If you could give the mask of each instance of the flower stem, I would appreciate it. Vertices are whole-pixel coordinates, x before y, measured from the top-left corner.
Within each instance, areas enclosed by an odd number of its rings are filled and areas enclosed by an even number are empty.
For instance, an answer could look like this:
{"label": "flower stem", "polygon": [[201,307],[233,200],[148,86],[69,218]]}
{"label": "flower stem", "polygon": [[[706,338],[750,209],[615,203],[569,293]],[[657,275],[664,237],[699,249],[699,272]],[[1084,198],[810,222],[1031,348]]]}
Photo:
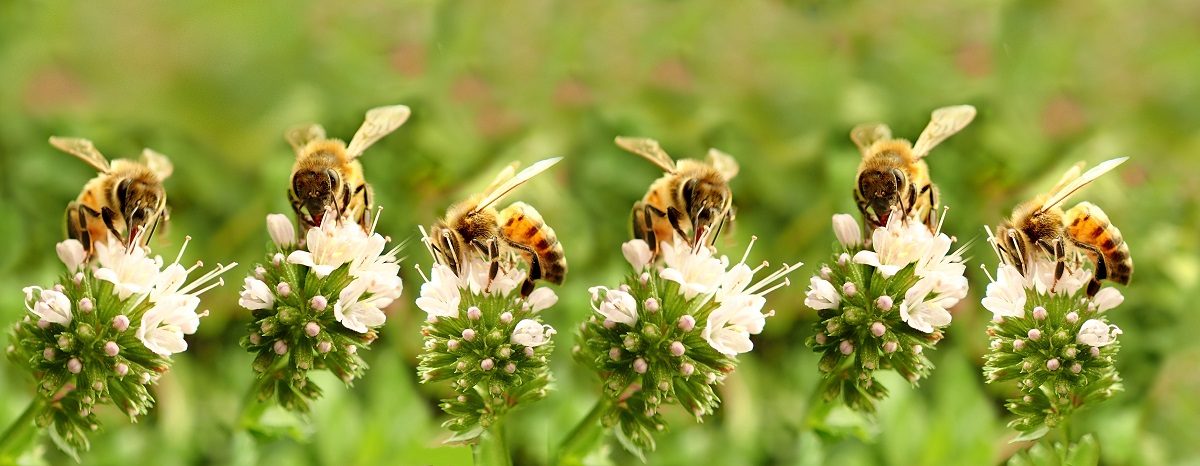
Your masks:
{"label": "flower stem", "polygon": [[594,406],[585,417],[572,430],[566,437],[559,449],[556,464],[561,465],[583,465],[583,460],[594,447],[597,439],[604,431],[600,419],[610,406],[612,402],[609,397],[601,395]]}
{"label": "flower stem", "polygon": [[493,424],[482,433],[477,443],[473,444],[473,450],[474,464],[478,466],[484,465],[493,466],[512,466],[512,460],[508,450],[505,433],[505,425],[506,417],[498,416]]}
{"label": "flower stem", "polygon": [[23,452],[12,450],[26,444],[32,432],[36,431],[37,427],[34,421],[46,404],[45,398],[35,394],[28,407],[4,432],[0,439],[0,463],[8,464],[9,460],[15,462],[16,458]]}
{"label": "flower stem", "polygon": [[287,363],[287,358],[280,358],[278,361],[257,377],[255,381],[249,389],[244,398],[241,413],[238,419],[238,427],[241,429],[252,429],[257,426],[262,415],[271,404],[268,400],[259,400],[259,394],[266,384],[276,382],[275,374],[279,372]]}

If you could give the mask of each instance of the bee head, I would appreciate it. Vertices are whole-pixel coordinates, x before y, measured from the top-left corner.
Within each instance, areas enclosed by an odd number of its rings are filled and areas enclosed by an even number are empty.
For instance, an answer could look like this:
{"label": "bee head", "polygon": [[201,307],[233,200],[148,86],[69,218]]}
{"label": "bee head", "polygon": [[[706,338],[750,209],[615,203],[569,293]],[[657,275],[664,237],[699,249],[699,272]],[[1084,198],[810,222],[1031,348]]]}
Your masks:
{"label": "bee head", "polygon": [[683,183],[681,187],[681,194],[687,209],[688,218],[692,224],[694,234],[698,237],[707,228],[711,230],[721,222],[731,203],[731,194],[727,184],[714,182],[706,179],[692,178]]}
{"label": "bee head", "polygon": [[143,231],[157,219],[165,204],[165,194],[160,183],[155,183],[133,178],[126,178],[117,183],[115,191],[116,204],[119,208],[128,228],[128,233],[131,237],[139,232]]}
{"label": "bee head", "polygon": [[911,202],[904,202],[901,193],[908,191],[908,179],[900,169],[893,169],[887,170],[870,170],[861,172],[858,178],[857,187],[860,195],[880,219],[881,223],[886,223],[886,218],[895,208],[904,212]]}
{"label": "bee head", "polygon": [[343,191],[341,178],[337,171],[330,168],[322,169],[302,169],[295,172],[292,178],[292,191],[300,204],[313,219],[315,224],[320,224],[324,214],[328,209],[339,213],[346,202],[339,202],[336,193]]}

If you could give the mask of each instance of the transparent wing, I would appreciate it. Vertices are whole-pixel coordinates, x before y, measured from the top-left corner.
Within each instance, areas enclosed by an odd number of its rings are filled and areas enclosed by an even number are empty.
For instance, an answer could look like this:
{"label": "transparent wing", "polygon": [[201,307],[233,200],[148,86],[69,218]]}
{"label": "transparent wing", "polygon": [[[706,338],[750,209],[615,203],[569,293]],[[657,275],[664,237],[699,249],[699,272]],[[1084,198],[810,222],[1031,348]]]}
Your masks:
{"label": "transparent wing", "polygon": [[673,160],[660,146],[656,140],[645,138],[618,137],[614,138],[617,145],[629,151],[639,155],[654,163],[660,167],[665,171],[671,173],[675,172],[676,166]]}
{"label": "transparent wing", "polygon": [[381,138],[390,133],[400,126],[409,118],[411,111],[406,105],[394,105],[370,109],[367,113],[363,124],[356,133],[347,147],[347,154],[350,159],[354,159],[362,155],[365,150]]}
{"label": "transparent wing", "polygon": [[292,147],[298,156],[302,154],[302,150],[310,141],[317,140],[326,139],[326,134],[324,128],[318,124],[309,124],[307,125],[301,125],[290,128],[285,134],[285,138]]}
{"label": "transparent wing", "polygon": [[[484,198],[478,204],[473,211],[477,212],[490,206],[496,203],[508,193],[523,183],[560,161],[563,157],[557,157],[537,162],[513,176],[508,178],[499,184],[491,186],[485,194]],[[513,169],[514,165],[510,165],[496,178],[498,182],[504,175],[504,173]]]}
{"label": "transparent wing", "polygon": [[710,148],[707,154],[707,160],[727,181],[733,179],[739,172],[739,166],[736,160],[728,154],[714,148]]}
{"label": "transparent wing", "polygon": [[[1058,205],[1063,203],[1073,194],[1084,186],[1116,167],[1128,159],[1128,157],[1122,157],[1103,162],[1074,179],[1067,182],[1065,186],[1056,186],[1057,190],[1052,192],[1050,197],[1046,202],[1039,210],[1039,212],[1044,212]],[[1077,164],[1070,169],[1060,182],[1066,181],[1071,172],[1079,170],[1080,165]]]}
{"label": "transparent wing", "polygon": [[485,188],[484,195],[486,196],[494,191],[502,185],[506,181],[512,178],[516,173],[516,171],[520,164],[519,161],[512,162],[499,172],[495,178],[491,181],[486,189]]}
{"label": "transparent wing", "polygon": [[164,180],[171,176],[173,172],[173,165],[166,156],[151,149],[145,148],[142,153],[142,161],[160,180]]}
{"label": "transparent wing", "polygon": [[1062,175],[1059,180],[1049,192],[1052,195],[1060,191],[1072,181],[1078,178],[1082,172],[1082,171],[1085,166],[1085,162],[1081,161],[1075,164]]}
{"label": "transparent wing", "polygon": [[870,155],[870,148],[876,141],[892,139],[891,129],[886,125],[881,123],[868,123],[855,126],[850,133],[850,138],[857,146],[865,158]]}
{"label": "transparent wing", "polygon": [[970,123],[976,115],[976,109],[968,104],[941,108],[934,111],[930,122],[913,146],[913,155],[918,159],[927,155],[929,151],[950,136],[958,132]]}
{"label": "transparent wing", "polygon": [[94,167],[101,172],[106,173],[110,171],[110,166],[107,160],[95,147],[91,140],[80,138],[69,138],[53,136],[49,140],[50,144],[63,151],[74,155]]}

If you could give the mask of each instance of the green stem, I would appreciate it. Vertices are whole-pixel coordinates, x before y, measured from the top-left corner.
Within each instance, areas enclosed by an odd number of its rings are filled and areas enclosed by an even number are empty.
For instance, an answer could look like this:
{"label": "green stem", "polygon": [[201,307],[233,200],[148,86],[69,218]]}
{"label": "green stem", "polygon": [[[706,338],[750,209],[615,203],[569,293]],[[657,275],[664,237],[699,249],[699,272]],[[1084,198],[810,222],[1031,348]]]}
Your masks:
{"label": "green stem", "polygon": [[251,429],[257,426],[262,415],[271,404],[268,400],[260,400],[258,395],[266,384],[277,382],[276,374],[287,364],[287,358],[279,358],[274,364],[256,378],[243,399],[241,413],[238,419],[238,429]]}
{"label": "green stem", "polygon": [[512,460],[508,450],[505,433],[505,424],[506,418],[502,416],[497,416],[494,423],[482,433],[477,442],[473,446],[474,465],[479,466],[512,466]]}
{"label": "green stem", "polygon": [[37,430],[35,420],[46,404],[46,398],[35,394],[28,407],[4,432],[0,440],[0,459],[0,463],[7,463],[16,459],[23,452],[11,450],[17,447],[27,444],[26,440],[30,437],[30,433]]}
{"label": "green stem", "polygon": [[588,414],[578,423],[566,437],[559,449],[556,464],[563,465],[579,465],[595,445],[595,441],[604,430],[601,421],[603,414],[608,410],[612,403],[610,398],[602,394]]}

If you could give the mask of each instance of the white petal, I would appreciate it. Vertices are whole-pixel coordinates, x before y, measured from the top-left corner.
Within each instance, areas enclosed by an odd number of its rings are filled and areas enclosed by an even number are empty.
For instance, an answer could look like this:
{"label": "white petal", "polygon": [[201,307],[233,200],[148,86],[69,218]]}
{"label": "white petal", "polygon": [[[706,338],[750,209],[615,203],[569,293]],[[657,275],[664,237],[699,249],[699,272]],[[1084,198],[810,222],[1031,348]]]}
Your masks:
{"label": "white petal", "polygon": [[527,299],[531,307],[531,312],[536,313],[552,306],[558,301],[558,298],[554,291],[548,288],[541,287],[534,290]]}
{"label": "white petal", "polygon": [[296,237],[295,228],[287,217],[282,214],[269,214],[266,218],[267,226],[270,237],[276,246],[282,249],[291,247],[296,244]]}
{"label": "white petal", "polygon": [[834,214],[832,220],[833,226],[835,234],[840,244],[847,249],[856,247],[862,243],[862,237],[860,228],[858,223],[851,215],[845,214]]}
{"label": "white petal", "polygon": [[622,244],[622,252],[625,258],[632,266],[636,271],[640,272],[648,265],[652,258],[651,252],[648,244],[644,240],[636,239]]}
{"label": "white petal", "polygon": [[56,250],[60,259],[72,273],[76,272],[82,263],[86,260],[87,256],[82,243],[77,240],[69,239],[56,244]]}

